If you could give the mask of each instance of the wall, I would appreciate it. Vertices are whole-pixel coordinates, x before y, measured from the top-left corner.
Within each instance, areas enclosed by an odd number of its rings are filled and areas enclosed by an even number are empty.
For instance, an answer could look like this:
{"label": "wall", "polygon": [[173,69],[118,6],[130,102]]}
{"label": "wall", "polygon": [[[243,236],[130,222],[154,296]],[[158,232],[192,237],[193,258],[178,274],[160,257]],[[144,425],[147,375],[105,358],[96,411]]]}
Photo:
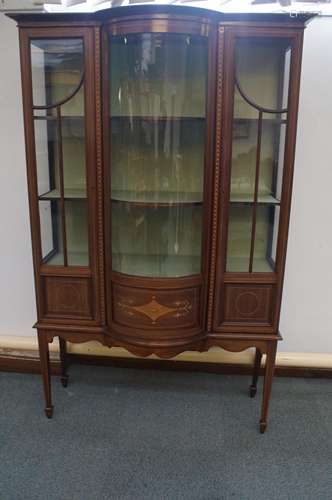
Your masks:
{"label": "wall", "polygon": [[[332,17],[315,19],[307,28],[305,38],[297,149],[294,184],[294,198],[291,216],[291,225],[280,330],[285,339],[280,345],[280,360],[294,360],[299,353],[322,353],[314,358],[302,354],[302,360],[314,359],[313,364],[324,363],[332,367],[332,267],[331,262],[332,246],[331,199],[332,176],[331,145],[332,96]],[[0,14],[0,65],[2,72],[0,83],[0,162],[0,234],[1,248],[0,271],[0,346],[9,346],[31,345],[30,336],[35,335],[31,327],[36,318],[28,213],[22,112],[17,31],[14,23]],[[221,360],[222,356],[218,352],[204,354],[204,360]],[[96,346],[89,347],[92,352],[96,352]],[[75,349],[89,349],[84,345]]]}
{"label": "wall", "polygon": [[280,347],[284,350],[291,351],[332,353],[332,268],[331,264],[332,250],[331,196],[332,176],[331,141],[332,97],[332,16],[315,20],[306,28],[302,68],[302,75],[294,182],[294,194],[291,215],[291,219],[280,329],[285,340]]}
{"label": "wall", "polygon": [[33,279],[26,179],[24,138],[19,59],[18,34],[14,22],[0,14],[0,65],[1,69],[0,86],[0,225],[1,256],[0,263],[0,335],[30,335],[34,333],[31,328],[36,316]]}

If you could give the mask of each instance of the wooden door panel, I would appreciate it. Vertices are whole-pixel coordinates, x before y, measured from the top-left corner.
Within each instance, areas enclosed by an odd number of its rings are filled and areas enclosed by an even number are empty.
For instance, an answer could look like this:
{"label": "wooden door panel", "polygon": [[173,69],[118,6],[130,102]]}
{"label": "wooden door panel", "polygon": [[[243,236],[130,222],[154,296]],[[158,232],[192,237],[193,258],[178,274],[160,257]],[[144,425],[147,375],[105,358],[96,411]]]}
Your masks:
{"label": "wooden door panel", "polygon": [[58,277],[54,276],[43,277],[44,292],[45,296],[45,319],[72,319],[93,320],[93,299],[91,278]]}
{"label": "wooden door panel", "polygon": [[274,290],[272,285],[226,284],[224,288],[224,308],[221,320],[221,325],[238,324],[272,325],[272,311]]}

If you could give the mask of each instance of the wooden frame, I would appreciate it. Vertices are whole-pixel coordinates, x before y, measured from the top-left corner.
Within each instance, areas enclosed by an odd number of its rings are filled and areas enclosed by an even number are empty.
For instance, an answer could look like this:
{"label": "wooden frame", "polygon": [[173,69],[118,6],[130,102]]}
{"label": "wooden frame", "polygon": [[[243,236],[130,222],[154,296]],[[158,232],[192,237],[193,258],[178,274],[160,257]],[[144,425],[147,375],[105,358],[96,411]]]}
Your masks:
{"label": "wooden frame", "polygon": [[[38,317],[37,327],[47,415],[51,418],[53,411],[50,387],[50,367],[48,347],[55,337],[59,337],[63,385],[67,385],[66,342],[98,341],[107,346],[120,346],[139,356],[157,355],[162,358],[169,358],[186,350],[204,351],[215,345],[234,352],[254,347],[256,352],[250,396],[255,396],[262,355],[266,354],[265,375],[260,431],[265,432],[277,344],[281,337],[278,329],[288,232],[294,160],[303,28],[311,16],[302,14],[295,19],[282,15],[237,15],[179,6],[150,5],[115,8],[90,14],[12,15],[18,22],[20,30],[21,63],[30,209]],[[109,35],[144,32],[193,34],[208,37],[208,71],[204,187],[204,207],[202,249],[202,274],[179,278],[148,278],[121,274],[112,270],[111,253],[110,189],[109,50]],[[292,50],[283,181],[275,273],[248,273],[225,272],[227,233],[229,211],[234,79],[234,48],[237,37],[263,37],[291,38]],[[42,264],[37,192],[37,180],[32,111],[32,90],[29,38],[37,37],[82,37],[84,41],[86,130],[86,159],[88,183],[90,267],[52,266]],[[259,153],[256,160],[255,200],[257,204],[259,159]],[[137,300],[129,318],[124,315],[133,299]],[[253,246],[251,242],[250,270],[252,272]],[[241,307],[250,312],[241,317]],[[251,241],[256,233],[253,225]],[[180,310],[185,312],[183,319]]]}

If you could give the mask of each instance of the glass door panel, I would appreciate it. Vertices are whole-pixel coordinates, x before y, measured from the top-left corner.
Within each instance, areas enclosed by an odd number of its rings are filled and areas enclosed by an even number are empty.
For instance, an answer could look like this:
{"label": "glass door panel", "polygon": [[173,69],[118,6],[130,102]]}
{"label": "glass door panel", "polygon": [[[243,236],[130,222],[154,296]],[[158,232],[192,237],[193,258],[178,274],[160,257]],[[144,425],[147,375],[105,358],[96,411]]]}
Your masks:
{"label": "glass door panel", "polygon": [[[236,203],[231,205],[229,217],[228,248],[228,266],[227,270],[230,272],[248,272],[251,252],[252,220],[252,208],[248,203],[242,206]],[[257,208],[256,216],[255,239],[255,245],[253,250],[252,263],[252,272],[271,272],[271,269],[274,265],[275,259],[279,211],[279,207],[272,204],[260,204]]]}
{"label": "glass door panel", "polygon": [[113,270],[126,274],[153,277],[177,277],[201,273],[202,219],[205,137],[207,61],[207,37],[173,34],[156,34],[144,33],[110,37],[110,90],[111,168],[112,254]]}
{"label": "glass door panel", "polygon": [[43,262],[53,265],[64,265],[63,252],[63,242],[62,237],[63,233],[62,228],[62,224],[61,209],[59,200],[45,200],[39,199],[39,211],[41,235],[41,246]]}
{"label": "glass door panel", "polygon": [[35,146],[43,263],[50,265],[89,265],[86,171],[85,156],[85,124],[83,42],[82,38],[51,38],[49,39],[32,39],[30,43],[31,59]]}
{"label": "glass door panel", "polygon": [[287,109],[291,44],[290,40],[282,38],[262,38],[238,38],[235,47],[235,77],[233,123],[232,161],[231,170],[229,223],[226,271],[233,272],[271,272],[275,269],[276,245],[278,235],[279,209],[282,188],[283,164],[287,119]]}

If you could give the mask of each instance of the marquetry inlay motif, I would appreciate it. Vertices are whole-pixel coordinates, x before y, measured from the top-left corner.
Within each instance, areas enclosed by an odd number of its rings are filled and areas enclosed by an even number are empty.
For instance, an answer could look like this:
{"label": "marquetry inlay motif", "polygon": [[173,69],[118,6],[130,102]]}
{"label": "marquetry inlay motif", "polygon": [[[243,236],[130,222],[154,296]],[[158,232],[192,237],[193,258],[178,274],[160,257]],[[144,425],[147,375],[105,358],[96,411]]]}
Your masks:
{"label": "marquetry inlay motif", "polygon": [[185,316],[191,312],[192,306],[189,300],[179,300],[174,302],[174,307],[170,307],[162,304],[157,301],[156,296],[152,296],[151,300],[148,303],[138,306],[133,305],[129,303],[125,303],[121,301],[118,302],[118,306],[122,308],[126,313],[127,315],[132,316],[137,312],[141,313],[150,318],[153,324],[155,324],[159,318],[169,313],[172,317],[179,318]]}

